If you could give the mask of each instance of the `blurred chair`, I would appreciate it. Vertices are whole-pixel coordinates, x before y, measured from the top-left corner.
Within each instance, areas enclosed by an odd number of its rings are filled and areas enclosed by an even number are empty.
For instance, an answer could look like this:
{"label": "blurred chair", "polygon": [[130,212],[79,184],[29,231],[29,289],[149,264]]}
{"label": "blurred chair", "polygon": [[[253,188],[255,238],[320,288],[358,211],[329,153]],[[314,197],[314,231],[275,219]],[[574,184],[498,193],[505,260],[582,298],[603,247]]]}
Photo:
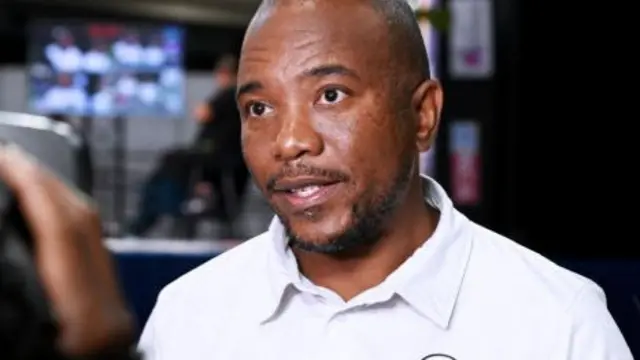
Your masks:
{"label": "blurred chair", "polygon": [[141,194],[136,217],[128,227],[128,231],[130,235],[141,237],[146,235],[157,223],[162,217],[169,217],[179,222],[183,216],[182,207],[188,196],[189,176],[191,165],[191,158],[189,153],[182,149],[174,149],[168,151],[161,157],[149,176],[141,186]]}
{"label": "blurred chair", "polygon": [[195,238],[198,226],[202,221],[213,220],[219,222],[221,227],[217,236],[221,238],[243,238],[237,226],[237,220],[241,212],[250,177],[248,170],[243,164],[222,164],[218,167],[211,166],[207,168],[193,168],[188,187],[190,193],[183,207],[182,223],[178,227],[185,238]]}

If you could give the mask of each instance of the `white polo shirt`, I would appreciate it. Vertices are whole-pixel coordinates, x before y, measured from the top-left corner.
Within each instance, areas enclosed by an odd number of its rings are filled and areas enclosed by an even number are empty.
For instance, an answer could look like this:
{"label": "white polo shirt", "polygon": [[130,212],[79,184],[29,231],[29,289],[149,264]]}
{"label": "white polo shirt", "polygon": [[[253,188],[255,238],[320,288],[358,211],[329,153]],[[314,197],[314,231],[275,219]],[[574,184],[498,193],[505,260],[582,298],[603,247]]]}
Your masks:
{"label": "white polo shirt", "polygon": [[295,258],[287,247],[282,225],[275,219],[267,232],[219,256],[168,285],[162,292],[142,335],[139,346],[149,360],[419,360],[633,360],[630,351],[607,309],[603,292],[594,282],[560,267],[539,255],[472,222],[456,210],[442,188],[435,181],[425,178],[424,183],[428,202],[441,211],[440,221],[432,237],[380,285],[365,292],[346,303],[330,290],[314,286],[298,272]]}

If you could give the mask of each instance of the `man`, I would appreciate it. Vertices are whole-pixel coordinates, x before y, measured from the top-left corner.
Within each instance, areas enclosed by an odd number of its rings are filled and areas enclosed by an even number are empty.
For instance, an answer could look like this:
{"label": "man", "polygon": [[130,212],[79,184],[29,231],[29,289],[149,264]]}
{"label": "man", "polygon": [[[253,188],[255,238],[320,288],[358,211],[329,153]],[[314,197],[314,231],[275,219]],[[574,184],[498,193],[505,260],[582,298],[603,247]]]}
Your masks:
{"label": "man", "polygon": [[[315,7],[297,0],[294,8],[263,7],[246,42],[241,76],[241,105],[249,103],[251,119],[244,114],[244,121],[269,120],[265,134],[278,140],[268,146],[277,161],[305,160],[305,165],[280,172],[287,177],[265,175],[277,163],[255,149],[255,128],[245,125],[245,148],[256,177],[286,226],[275,221],[271,231],[196,270],[164,290],[141,342],[153,359],[242,359],[246,353],[256,358],[347,358],[412,359],[415,347],[428,348],[428,355],[415,357],[425,359],[527,359],[536,357],[556,359],[632,359],[604,305],[597,286],[468,221],[454,210],[439,186],[427,179],[422,190],[432,206],[421,209],[431,215],[418,216],[406,210],[415,199],[410,195],[419,179],[412,173],[405,182],[399,174],[373,164],[370,157],[358,156],[359,144],[384,139],[398,145],[414,124],[414,140],[421,151],[434,130],[442,100],[438,84],[422,79],[403,111],[388,111],[397,100],[375,88],[388,86],[391,73],[385,75],[387,85],[375,84],[363,64],[345,51],[334,54],[332,69],[292,60],[330,40],[344,47],[352,34],[339,27],[313,31],[296,31],[312,23],[303,11],[315,10],[316,27],[347,15],[365,31],[375,16],[388,16],[393,8],[377,7],[372,15],[371,2],[345,0],[328,9],[326,0]],[[99,218],[85,200],[14,147],[0,147],[0,178],[14,191],[34,237],[35,261],[61,327],[60,347],[66,354],[86,358],[127,343],[131,333],[131,320],[116,286],[111,262],[100,240]],[[291,52],[286,52],[256,36],[272,27],[275,19],[312,42],[282,42]],[[321,100],[304,107],[303,87],[305,82],[328,81],[324,76],[335,77],[330,86],[352,82],[342,95],[321,90]],[[367,168],[381,180],[386,174],[397,191],[404,182],[406,191],[390,202],[389,197],[362,189],[377,183],[362,176]],[[273,193],[289,188],[296,173],[307,173],[305,181],[322,179],[334,181],[333,190],[324,187],[289,194]],[[315,69],[298,78],[286,81],[292,101],[286,103],[283,115],[276,98],[283,95],[275,85],[308,66]],[[380,142],[381,147],[367,149],[393,167],[390,145]],[[252,36],[274,53],[271,59],[250,50],[257,48]],[[251,68],[281,68],[281,61],[292,66],[286,71],[252,73]],[[349,116],[309,117],[307,113],[340,111]],[[315,201],[317,205],[300,213],[293,208]],[[284,40],[292,40],[273,29],[265,34]],[[382,202],[376,217],[363,215]],[[330,171],[333,163],[356,163]],[[327,156],[338,149],[345,155],[337,158]],[[322,126],[327,119],[337,121],[330,127]],[[357,193],[345,194],[344,187],[353,188]],[[389,21],[387,31],[400,23]],[[281,235],[284,230],[289,234],[287,243]],[[401,220],[413,226],[400,227]],[[313,190],[314,197],[302,197]]]}
{"label": "man", "polygon": [[195,114],[200,126],[195,142],[194,147],[199,159],[196,171],[200,173],[199,182],[196,187],[196,195],[207,196],[213,191],[215,199],[212,210],[214,216],[223,222],[225,236],[234,236],[233,223],[238,212],[238,208],[245,195],[249,179],[249,174],[242,155],[240,114],[236,102],[237,59],[227,54],[218,62],[214,71],[214,80],[218,89],[215,95],[206,103],[197,108]]}
{"label": "man", "polygon": [[249,26],[242,51],[238,80],[238,101],[242,116],[242,138],[245,158],[256,182],[277,214],[268,231],[180,278],[162,291],[139,344],[149,359],[281,359],[460,359],[573,359],[578,360],[633,359],[607,308],[599,286],[476,224],[457,211],[439,184],[418,174],[419,154],[429,149],[434,140],[443,103],[443,93],[437,81],[430,79],[428,61],[416,22],[408,5],[403,0],[265,1]]}

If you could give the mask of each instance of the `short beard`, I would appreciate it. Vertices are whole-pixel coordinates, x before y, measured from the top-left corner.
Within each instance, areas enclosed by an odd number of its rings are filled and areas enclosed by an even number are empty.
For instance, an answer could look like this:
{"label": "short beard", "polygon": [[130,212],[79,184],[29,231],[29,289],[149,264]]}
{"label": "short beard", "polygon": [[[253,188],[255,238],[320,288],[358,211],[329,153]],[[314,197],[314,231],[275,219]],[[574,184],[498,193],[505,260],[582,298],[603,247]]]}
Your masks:
{"label": "short beard", "polygon": [[299,237],[292,230],[288,223],[281,218],[280,219],[284,226],[288,239],[289,246],[303,251],[333,255],[351,256],[373,247],[385,234],[388,221],[400,204],[406,192],[415,167],[415,162],[412,158],[400,166],[398,175],[390,187],[367,203],[359,203],[354,205],[352,209],[352,223],[345,231],[326,242],[320,243]]}

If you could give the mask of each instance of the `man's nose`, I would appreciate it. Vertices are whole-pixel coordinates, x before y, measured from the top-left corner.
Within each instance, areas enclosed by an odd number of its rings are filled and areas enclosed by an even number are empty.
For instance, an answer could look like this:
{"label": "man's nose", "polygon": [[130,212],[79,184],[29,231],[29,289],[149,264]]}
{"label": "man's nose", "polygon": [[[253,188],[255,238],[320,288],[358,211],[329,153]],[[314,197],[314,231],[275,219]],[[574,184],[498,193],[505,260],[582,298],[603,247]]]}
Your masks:
{"label": "man's nose", "polygon": [[290,111],[281,118],[281,127],[275,142],[275,158],[281,161],[291,161],[299,158],[303,156],[316,156],[322,153],[324,145],[321,134],[317,132],[309,115],[304,111]]}

